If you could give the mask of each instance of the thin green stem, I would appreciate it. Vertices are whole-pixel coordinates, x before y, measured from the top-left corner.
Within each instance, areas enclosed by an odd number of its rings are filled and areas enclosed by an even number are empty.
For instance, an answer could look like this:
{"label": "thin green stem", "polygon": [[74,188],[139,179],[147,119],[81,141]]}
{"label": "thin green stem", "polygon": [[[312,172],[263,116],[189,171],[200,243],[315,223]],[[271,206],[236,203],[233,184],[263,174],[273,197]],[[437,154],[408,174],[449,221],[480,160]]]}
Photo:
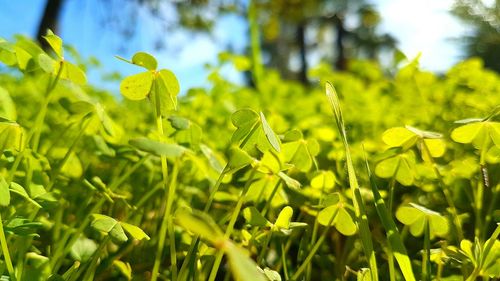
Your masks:
{"label": "thin green stem", "polygon": [[[157,246],[154,264],[153,266],[152,281],[157,280],[159,273],[159,268],[161,263],[165,241],[167,234],[169,221],[171,222],[170,214],[173,201],[173,198],[175,194],[175,189],[178,172],[178,168],[179,164],[176,162],[173,166],[171,177],[171,181],[168,188],[167,203],[164,212],[160,228],[159,235],[159,241]],[[172,280],[176,280],[177,272],[177,268],[175,254],[175,241],[170,241],[171,252],[174,249],[174,253],[171,253],[170,260],[171,258],[171,264]],[[169,236],[172,237],[172,236],[169,232]]]}
{"label": "thin green stem", "polygon": [[424,250],[422,260],[422,280],[425,281],[430,281],[431,279],[431,272],[430,251],[430,231],[429,220],[430,219],[426,218],[424,224]]}
{"label": "thin green stem", "polygon": [[487,211],[484,224],[483,227],[483,233],[482,231],[483,236],[482,240],[484,240],[484,236],[485,237],[489,227],[489,225],[492,219],[492,215],[494,212],[494,210],[497,205],[498,195],[500,192],[500,184],[497,184],[495,188],[492,191],[493,194],[490,202]]}
{"label": "thin green stem", "polygon": [[94,253],[94,254],[86,270],[85,274],[81,280],[84,281],[89,281],[93,280],[93,276],[95,273],[95,269],[99,260],[99,258],[102,254],[104,251],[107,244],[110,240],[110,236],[106,234],[106,236],[97,249]]}
{"label": "thin green stem", "polygon": [[10,278],[14,281],[16,280],[15,272],[13,266],[8,247],[6,237],[4,231],[2,219],[1,214],[0,215],[0,239],[1,247],[5,262]]}
{"label": "thin green stem", "polygon": [[28,136],[27,142],[29,142],[32,135],[33,139],[32,149],[34,152],[38,152],[39,142],[43,124],[53,92],[59,80],[63,70],[64,66],[63,62],[61,60],[59,69],[55,78],[47,84],[44,101],[35,121],[35,124]]}
{"label": "thin green stem", "polygon": [[[180,281],[187,279],[186,271],[190,262],[194,262],[193,255],[196,249],[199,242],[199,235],[196,235],[191,242],[190,246],[182,264],[179,273],[178,277]],[[223,179],[229,170],[229,161],[219,175],[210,193],[204,208],[203,212],[207,213],[210,209],[216,193],[221,185]]]}
{"label": "thin green stem", "polygon": [[337,215],[338,211],[338,207],[332,215],[327,225],[322,233],[320,237],[316,242],[303,262],[299,267],[290,280],[293,281],[298,279],[306,269],[309,263],[310,264],[312,260],[312,259],[325,239],[328,232],[330,228],[332,223]]}
{"label": "thin green stem", "polygon": [[280,243],[281,245],[281,256],[283,268],[283,272],[285,277],[285,280],[289,280],[289,274],[286,261],[286,253],[284,243]]}
{"label": "thin green stem", "polygon": [[[241,193],[238,201],[231,216],[230,220],[225,232],[224,236],[226,239],[230,237],[231,234],[234,229],[234,226],[238,217],[242,207],[248,190],[254,178],[256,171],[255,167],[250,171],[250,175],[246,182],[246,183]],[[209,281],[214,281],[216,277],[224,253],[223,250],[218,250],[215,261],[212,268],[209,278]]]}
{"label": "thin green stem", "polygon": [[268,237],[266,239],[265,243],[263,245],[260,253],[257,260],[257,264],[262,264],[262,263],[264,259],[265,254],[267,251],[269,245],[272,238],[273,231],[269,231]]}
{"label": "thin green stem", "polygon": [[432,157],[429,149],[425,142],[422,142],[422,146],[428,156],[429,160],[432,165],[434,171],[438,178],[443,194],[444,194],[452,216],[458,242],[463,241],[464,237],[461,220],[459,216],[458,217],[458,212],[456,208],[451,194],[444,181],[442,176],[437,167],[437,165]]}

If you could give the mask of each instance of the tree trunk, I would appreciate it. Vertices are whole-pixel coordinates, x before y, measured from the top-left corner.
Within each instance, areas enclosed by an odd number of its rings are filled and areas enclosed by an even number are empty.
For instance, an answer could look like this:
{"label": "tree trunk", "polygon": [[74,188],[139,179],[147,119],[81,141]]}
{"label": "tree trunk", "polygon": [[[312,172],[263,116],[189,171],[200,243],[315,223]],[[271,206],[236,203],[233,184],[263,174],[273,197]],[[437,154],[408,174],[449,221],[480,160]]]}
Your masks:
{"label": "tree trunk", "polygon": [[334,21],[336,33],[336,37],[335,46],[337,52],[337,56],[336,60],[334,64],[337,70],[346,70],[347,68],[347,59],[345,53],[344,41],[346,33],[346,31],[344,25],[343,16],[338,14],[334,16]]}
{"label": "tree trunk", "polygon": [[54,33],[58,33],[58,24],[59,16],[63,6],[64,0],[47,0],[43,14],[39,23],[36,38],[42,47],[45,50],[49,47],[45,40],[43,40],[42,36],[46,35],[47,29],[51,29]]}
{"label": "tree trunk", "polygon": [[306,23],[307,22],[303,21],[302,22],[298,24],[296,36],[297,43],[299,47],[299,52],[301,64],[301,68],[299,72],[299,80],[304,84],[308,84],[307,73],[308,68],[307,59],[307,52],[306,48],[305,35]]}

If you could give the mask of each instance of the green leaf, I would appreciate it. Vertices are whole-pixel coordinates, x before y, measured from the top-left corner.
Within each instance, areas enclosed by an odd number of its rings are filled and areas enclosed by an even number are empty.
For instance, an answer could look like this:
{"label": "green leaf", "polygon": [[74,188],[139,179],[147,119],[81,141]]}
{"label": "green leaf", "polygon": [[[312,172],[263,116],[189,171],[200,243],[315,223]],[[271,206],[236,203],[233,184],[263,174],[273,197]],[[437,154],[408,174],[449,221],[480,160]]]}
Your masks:
{"label": "green leaf", "polygon": [[279,172],[278,175],[285,183],[289,188],[295,189],[299,189],[301,186],[300,182],[292,178],[286,174],[282,172]]}
{"label": "green leaf", "polygon": [[347,208],[340,208],[337,215],[335,219],[335,223],[334,223],[337,230],[341,233],[346,236],[351,236],[355,234],[357,230],[357,228],[352,217],[346,209]]}
{"label": "green leaf", "polygon": [[219,157],[207,146],[203,144],[200,144],[199,147],[202,152],[207,159],[211,167],[220,174],[223,171],[224,167],[224,160]]}
{"label": "green leaf", "polygon": [[424,139],[423,141],[427,147],[431,156],[436,158],[439,157],[443,156],[446,150],[446,144],[444,140],[440,139]]}
{"label": "green leaf", "polygon": [[129,224],[124,222],[120,222],[120,224],[125,231],[133,238],[137,240],[150,240],[150,237],[140,228],[134,225]]}
{"label": "green leaf", "polygon": [[121,225],[122,224],[117,223],[108,233],[115,242],[122,243],[128,241],[128,238],[125,233]]}
{"label": "green leaf", "polygon": [[115,219],[111,218],[111,217],[100,214],[93,214],[94,219],[91,224],[91,227],[97,230],[105,233],[109,233],[118,223]]}
{"label": "green leaf", "polygon": [[234,277],[236,281],[266,281],[266,279],[262,272],[259,271],[256,263],[252,260],[241,250],[231,243],[227,241],[225,251],[228,258],[229,264]]}
{"label": "green leaf", "polygon": [[403,206],[399,208],[396,212],[396,218],[401,222],[406,225],[410,225],[410,233],[415,236],[419,236],[423,234],[426,220],[429,222],[430,230],[431,237],[436,236],[445,237],[449,230],[448,220],[445,217],[438,213],[429,209],[414,203],[410,203],[409,206]]}
{"label": "green leaf", "polygon": [[243,210],[243,216],[249,225],[253,226],[258,226],[260,227],[271,226],[271,223],[264,217],[261,214],[255,207],[251,206],[252,207],[248,207]]}
{"label": "green leaf", "polygon": [[118,270],[121,274],[127,278],[127,280],[132,280],[132,270],[131,266],[128,262],[124,262],[119,260],[115,260],[114,259],[113,264]]}
{"label": "green leaf", "polygon": [[38,222],[33,222],[27,219],[17,217],[9,221],[7,225],[5,225],[5,230],[20,236],[37,237],[38,237],[37,231],[43,226],[42,223]]}
{"label": "green leaf", "polygon": [[327,227],[330,221],[330,225],[333,225],[336,217],[338,214],[339,206],[340,205],[336,204],[335,205],[331,205],[325,208],[319,212],[316,218],[320,224]]}
{"label": "green leaf", "polygon": [[29,63],[32,58],[32,55],[22,48],[16,45],[14,48],[17,61],[17,62],[19,69],[23,70],[23,71],[27,69]]}
{"label": "green leaf", "polygon": [[233,171],[238,170],[252,163],[254,160],[247,152],[237,147],[231,147],[229,153],[230,157],[229,161],[229,165]]}
{"label": "green leaf", "polygon": [[253,124],[257,122],[259,117],[259,115],[254,111],[250,109],[241,109],[234,112],[231,116],[231,120],[234,126],[238,128],[244,126],[248,124]]}
{"label": "green leaf", "polygon": [[412,146],[417,142],[418,136],[413,132],[403,127],[395,127],[385,131],[382,136],[382,140],[390,147],[401,147],[408,148]]}
{"label": "green leaf", "polygon": [[8,206],[10,203],[10,197],[9,186],[8,184],[2,176],[0,174],[0,206]]}
{"label": "green leaf", "polygon": [[23,136],[23,132],[22,128],[18,124],[14,122],[6,121],[0,119],[0,152],[6,149],[12,149],[19,150],[22,146]]}
{"label": "green leaf", "polygon": [[[87,82],[86,76],[84,72],[77,66],[69,62],[65,61],[64,60],[63,66],[63,70],[61,74],[61,78],[69,80],[78,85],[85,85]],[[57,65],[59,64],[56,64],[56,70],[55,70],[57,73]]]}
{"label": "green leaf", "polygon": [[464,144],[470,143],[477,137],[479,133],[483,130],[484,124],[483,122],[477,122],[473,123],[470,123],[457,128],[453,130],[451,134],[451,138],[456,142],[461,143],[466,143]]}
{"label": "green leaf", "polygon": [[12,99],[7,90],[1,87],[0,88],[0,118],[4,118],[10,120],[16,120],[17,118],[17,113],[15,105]]}
{"label": "green leaf", "polygon": [[149,70],[155,70],[157,67],[157,62],[155,58],[151,55],[147,53],[143,52],[136,52],[132,58],[132,63],[136,65],[141,66]]}
{"label": "green leaf", "polygon": [[399,221],[405,225],[411,225],[420,219],[423,215],[423,214],[415,212],[415,208],[408,206],[404,206],[397,209],[396,213],[396,217]]}
{"label": "green leaf", "polygon": [[42,53],[38,55],[38,63],[39,65],[42,69],[44,71],[47,73],[54,73],[56,68],[57,62],[51,58],[51,57],[44,53]]}
{"label": "green leaf", "polygon": [[282,279],[278,272],[268,268],[264,268],[263,272],[266,277],[268,280],[269,281],[282,281]]}
{"label": "green leaf", "polygon": [[498,122],[488,122],[489,128],[490,136],[494,143],[497,147],[500,147],[500,123]]}
{"label": "green leaf", "polygon": [[410,259],[402,239],[392,215],[388,210],[382,197],[378,189],[374,176],[371,172],[367,161],[365,158],[366,169],[370,180],[370,184],[374,198],[375,205],[378,215],[385,230],[390,249],[398,263],[405,280],[411,281],[415,281],[415,279]]}
{"label": "green leaf", "polygon": [[115,241],[121,243],[126,242],[128,239],[123,229],[118,221],[110,217],[100,214],[93,214],[94,219],[91,224],[91,227],[99,231],[103,232],[107,234]]}
{"label": "green leaf", "polygon": [[71,249],[70,254],[73,259],[82,262],[86,262],[90,259],[97,249],[97,245],[94,240],[89,239],[85,237],[81,236],[76,241],[71,247]]}
{"label": "green leaf", "polygon": [[368,268],[361,268],[357,273],[357,281],[372,281],[371,275],[370,273],[370,269]]}
{"label": "green leaf", "polygon": [[213,244],[217,244],[224,240],[224,235],[220,229],[210,216],[204,213],[193,210],[192,214],[186,210],[181,210],[176,213],[175,218],[175,222],[182,227],[187,230],[202,237],[202,238],[207,240]]}
{"label": "green leaf", "polygon": [[17,194],[22,197],[30,203],[39,208],[42,208],[42,206],[32,199],[30,198],[28,194],[22,186],[14,182],[11,182],[10,187],[10,191]]}
{"label": "green leaf", "polygon": [[135,147],[140,150],[159,156],[165,156],[171,158],[177,158],[181,156],[188,151],[185,147],[176,144],[164,143],[156,141],[146,138],[139,138],[135,139],[129,140],[129,144]]}
{"label": "green leaf", "polygon": [[167,112],[171,110],[177,110],[177,96],[180,90],[179,84],[175,76],[171,71],[165,70],[159,70],[157,78],[154,82],[155,84],[154,91],[155,89],[155,98],[151,100],[156,104],[159,102],[160,106],[160,110],[162,115],[166,115]]}
{"label": "green leaf", "polygon": [[280,144],[278,139],[276,135],[273,131],[272,129],[267,122],[263,113],[261,111],[260,113],[260,117],[262,124],[263,129],[267,139],[273,148],[278,152],[280,152]]}
{"label": "green leaf", "polygon": [[133,75],[127,77],[121,82],[120,87],[120,91],[122,95],[128,99],[133,100],[140,100],[145,99],[148,95],[150,93],[153,81],[153,74],[149,71]]}
{"label": "green leaf", "polygon": [[174,128],[178,130],[185,130],[189,128],[190,126],[190,120],[186,118],[178,116],[172,116],[168,117],[168,120],[172,126]]}
{"label": "green leaf", "polygon": [[325,88],[326,95],[335,117],[336,125],[341,137],[345,152],[349,183],[352,194],[354,208],[355,210],[356,224],[359,229],[359,234],[362,244],[364,253],[369,263],[370,271],[373,281],[378,281],[378,270],[375,253],[373,246],[372,237],[363,200],[358,182],[347,139],[347,135],[339,99],[334,87],[330,83],[326,83]]}
{"label": "green leaf", "polygon": [[57,56],[61,59],[63,58],[63,51],[62,44],[62,40],[59,36],[55,35],[50,29],[48,30],[47,31],[47,35],[43,36],[43,37],[51,47],[54,51]]}
{"label": "green leaf", "polygon": [[159,74],[160,78],[165,85],[166,88],[168,93],[172,98],[178,95],[180,91],[180,86],[176,76],[175,75],[172,71],[164,69],[163,69],[159,71]]}
{"label": "green leaf", "polygon": [[274,226],[279,229],[285,229],[285,230],[289,229],[290,222],[293,215],[293,209],[289,206],[287,206],[283,208],[279,214]]}
{"label": "green leaf", "polygon": [[333,188],[335,184],[335,175],[330,171],[319,171],[311,180],[310,185],[311,183],[311,187],[321,190],[325,190],[325,191]]}
{"label": "green leaf", "polygon": [[390,178],[395,177],[396,180],[403,185],[408,186],[412,185],[414,181],[415,157],[412,151],[408,151],[405,153],[397,154],[396,156],[388,158],[377,163],[375,170],[376,175],[382,178]]}

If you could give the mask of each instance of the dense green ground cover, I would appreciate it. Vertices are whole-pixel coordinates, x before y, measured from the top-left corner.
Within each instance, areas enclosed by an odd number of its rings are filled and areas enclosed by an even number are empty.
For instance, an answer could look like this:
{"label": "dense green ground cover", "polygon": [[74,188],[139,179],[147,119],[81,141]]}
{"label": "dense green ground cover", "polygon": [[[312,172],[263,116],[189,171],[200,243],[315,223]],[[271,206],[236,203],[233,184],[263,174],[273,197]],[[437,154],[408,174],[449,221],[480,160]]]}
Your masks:
{"label": "dense green ground cover", "polygon": [[[48,55],[29,39],[19,38],[11,42],[0,39],[0,60],[5,65],[0,76],[0,237],[1,247],[0,274],[3,280],[304,280],[471,280],[500,277],[500,259],[498,194],[500,187],[500,76],[482,68],[481,61],[470,60],[459,63],[442,76],[419,70],[417,60],[385,72],[374,62],[352,61],[347,72],[335,72],[327,65],[320,65],[309,72],[316,81],[310,88],[286,80],[243,57],[227,54],[220,55],[220,65],[212,66],[209,88],[190,89],[185,96],[178,96],[179,86],[173,72],[158,69],[156,59],[142,52],[125,62],[137,65],[137,74],[124,78],[119,89],[125,98],[123,102],[85,82],[85,62],[74,53],[64,52],[59,38],[51,33],[46,37],[53,49]],[[224,64],[232,64],[239,70],[252,70],[256,88],[246,87],[227,82],[217,71]]]}

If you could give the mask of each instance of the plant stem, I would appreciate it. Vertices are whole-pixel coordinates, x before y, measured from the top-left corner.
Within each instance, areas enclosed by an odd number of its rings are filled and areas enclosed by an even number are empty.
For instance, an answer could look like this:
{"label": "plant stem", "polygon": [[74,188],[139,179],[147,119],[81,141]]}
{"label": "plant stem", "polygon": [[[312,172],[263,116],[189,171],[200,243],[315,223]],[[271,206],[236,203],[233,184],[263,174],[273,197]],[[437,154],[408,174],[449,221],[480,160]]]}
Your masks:
{"label": "plant stem", "polygon": [[461,221],[454,203],[452,196],[445,183],[442,176],[437,167],[437,165],[432,157],[429,149],[425,142],[422,142],[422,146],[425,150],[427,155],[429,155],[429,159],[438,178],[442,191],[445,196],[445,198],[450,209],[454,224],[458,242],[462,241],[464,238]]}
{"label": "plant stem", "polygon": [[93,280],[93,276],[95,273],[95,269],[97,265],[99,258],[104,250],[110,238],[109,234],[108,233],[97,249],[94,253],[94,255],[88,266],[85,274],[81,280],[84,281],[89,281]]}
{"label": "plant stem", "polygon": [[1,247],[5,262],[10,278],[14,281],[17,280],[15,274],[15,273],[10,255],[4,230],[1,214],[0,215],[0,239]]}
{"label": "plant stem", "polygon": [[281,254],[283,269],[284,274],[285,278],[285,280],[289,280],[289,275],[286,260],[286,252],[285,247],[283,243],[279,243],[281,244]]}
{"label": "plant stem", "polygon": [[485,137],[481,151],[480,156],[480,173],[481,179],[478,181],[475,202],[475,219],[474,232],[476,237],[482,237],[481,233],[483,222],[482,214],[483,206],[483,198],[484,190],[487,184],[488,184],[483,173],[483,169],[485,169],[486,161],[485,161],[487,149],[489,145],[490,141],[490,137]]}
{"label": "plant stem", "polygon": [[41,108],[35,120],[35,124],[31,131],[28,135],[27,142],[29,142],[32,135],[33,139],[32,150],[36,153],[38,150],[41,132],[43,124],[51,98],[53,92],[60,78],[64,65],[62,61],[60,61],[60,66],[55,78],[47,84],[47,87],[45,93],[45,98]]}
{"label": "plant stem", "polygon": [[[256,168],[252,168],[250,175],[241,193],[238,201],[235,207],[224,235],[224,238],[229,238],[234,228],[234,226],[241,210],[247,192],[253,180],[256,172]],[[216,277],[224,253],[222,249],[218,251],[209,277],[209,281],[214,281]]]}
{"label": "plant stem", "polygon": [[303,263],[301,264],[290,280],[293,281],[298,279],[307,267],[308,265],[312,260],[312,259],[325,239],[328,232],[338,212],[338,207],[332,215],[327,225],[322,233],[320,237],[316,242],[312,249],[310,251]]}
{"label": "plant stem", "polygon": [[[167,235],[167,231],[170,229],[168,226],[172,221],[170,216],[171,212],[171,208],[173,203],[173,198],[175,194],[175,190],[179,164],[176,161],[172,171],[170,184],[168,188],[167,202],[163,216],[160,228],[159,235],[159,240],[158,245],[156,251],[155,259],[152,274],[151,281],[157,280],[158,276],[159,269],[162,257],[162,254],[165,243],[165,239]],[[172,280],[176,280],[177,276],[177,269],[175,251],[175,240],[170,242],[169,240],[171,252],[172,251],[170,256],[171,264]],[[174,236],[170,233],[168,233],[170,238]]]}
{"label": "plant stem", "polygon": [[487,211],[484,224],[483,227],[483,233],[482,231],[483,236],[482,240],[486,240],[483,238],[485,237],[488,230],[489,225],[492,219],[492,215],[494,211],[495,206],[497,206],[496,201],[497,203],[498,195],[500,192],[500,184],[497,184],[495,188],[492,191],[493,194]]}
{"label": "plant stem", "polygon": [[431,273],[430,252],[430,235],[429,218],[426,218],[424,224],[424,250],[422,262],[422,280],[425,281],[430,281],[431,279]]}
{"label": "plant stem", "polygon": [[[190,246],[183,262],[178,276],[179,280],[186,280],[187,277],[186,274],[187,267],[190,261],[194,261],[193,256],[197,247],[199,240],[199,235],[196,235],[191,242]],[[229,163],[227,163],[223,170],[219,175],[217,180],[209,195],[209,197],[203,211],[205,213],[209,211],[211,207],[215,194],[218,190],[221,184],[223,179],[229,170]]]}

